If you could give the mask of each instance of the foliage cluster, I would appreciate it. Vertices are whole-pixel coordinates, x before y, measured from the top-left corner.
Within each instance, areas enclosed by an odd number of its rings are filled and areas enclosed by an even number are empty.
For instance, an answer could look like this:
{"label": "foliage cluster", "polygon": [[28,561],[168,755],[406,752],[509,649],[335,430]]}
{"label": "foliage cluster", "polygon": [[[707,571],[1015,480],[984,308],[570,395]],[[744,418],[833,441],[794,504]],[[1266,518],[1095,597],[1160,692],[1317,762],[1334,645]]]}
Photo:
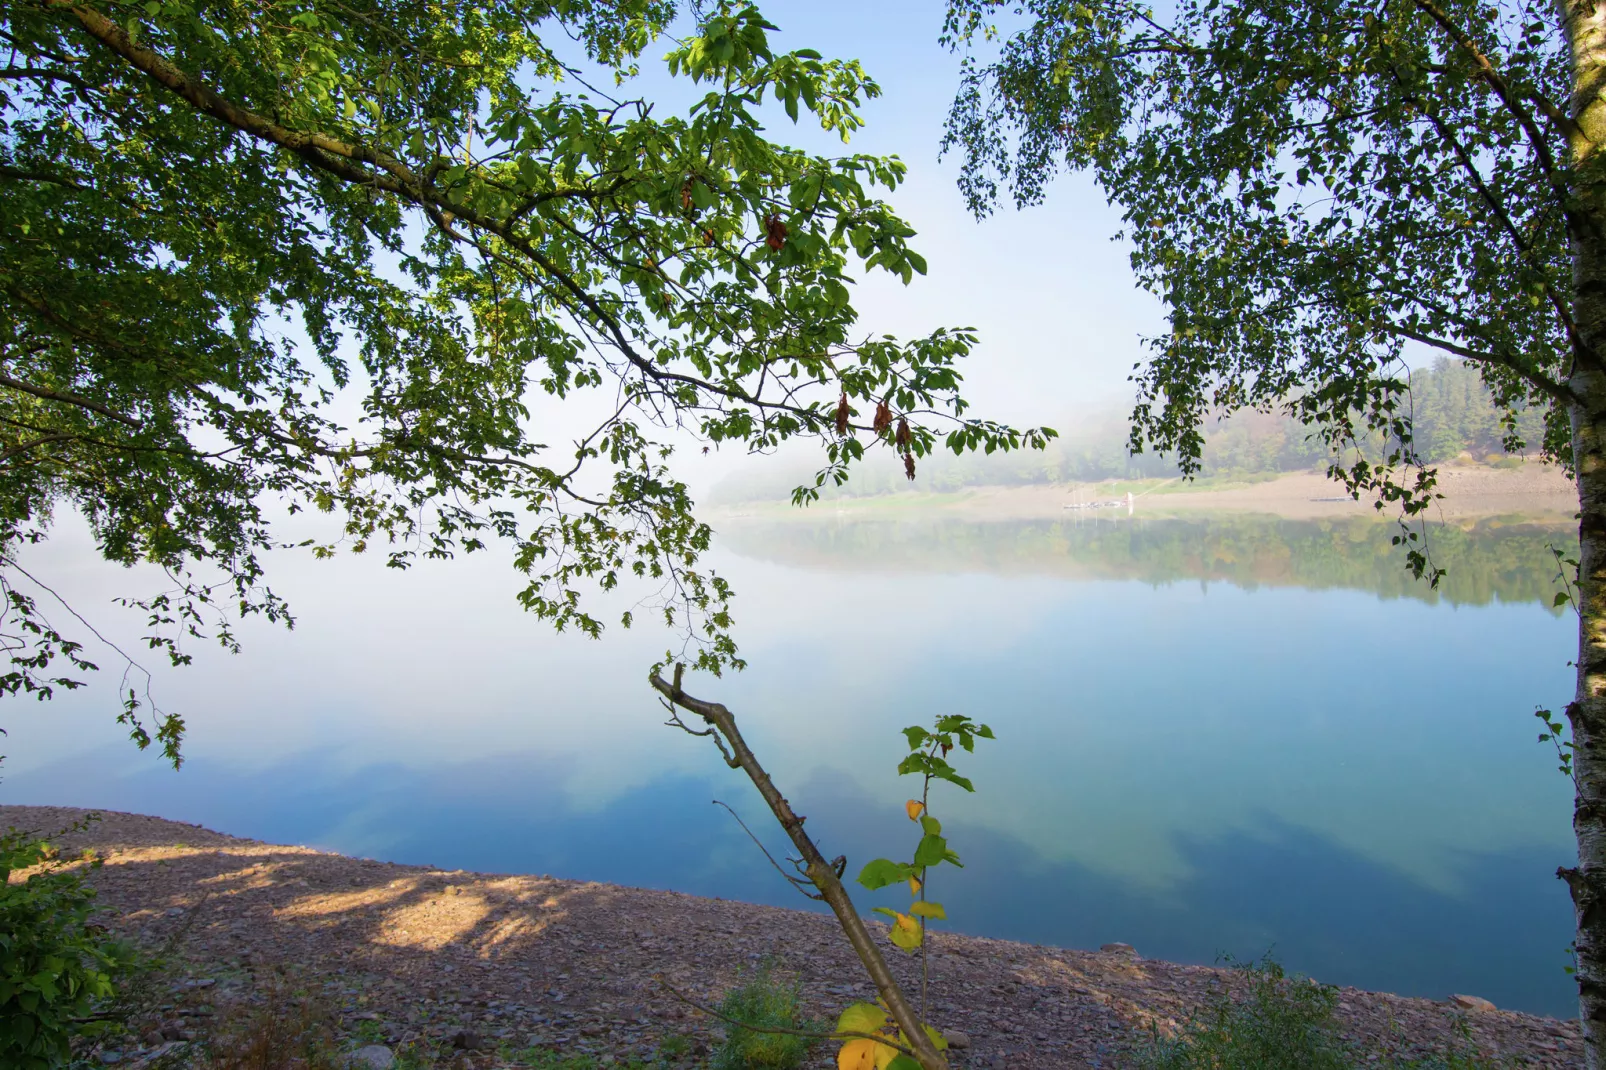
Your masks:
{"label": "foliage cluster", "polygon": [[[629,585],[643,607],[679,631],[705,669],[733,665],[725,581],[699,564],[711,533],[667,462],[678,435],[754,452],[799,438],[820,447],[819,484],[839,478],[870,449],[891,452],[908,473],[935,449],[1007,449],[1049,439],[969,416],[959,390],[972,332],[945,328],[905,341],[862,331],[850,289],[861,272],[884,271],[906,282],[926,269],[908,226],[880,196],[903,183],[901,161],[862,154],[814,155],[768,139],[766,103],[848,140],[879,88],[857,63],[771,48],[772,25],[750,4],[711,5],[691,34],[665,39],[677,5],[659,0],[498,3],[296,0],[249,6],[23,0],[0,8],[10,58],[0,97],[0,593],[28,585],[16,554],[65,507],[81,512],[107,559],[167,569],[172,589],[142,600],[151,645],[183,664],[186,642],[208,634],[232,648],[240,615],[293,619],[266,582],[266,552],[303,536],[314,554],[380,552],[392,568],[506,544],[520,573],[519,602],[552,625],[597,635],[605,623],[582,593]],[[78,651],[26,598],[0,605],[16,678],[3,686],[49,694],[52,660]],[[656,46],[692,101],[680,114],[630,91],[643,55]],[[595,417],[575,442],[552,444],[538,429],[543,404]],[[334,525],[283,531],[280,511],[333,514]],[[155,737],[176,758],[181,722],[158,716]]]}
{"label": "foliage cluster", "polygon": [[[95,892],[85,882],[83,868],[70,869],[48,842],[14,828],[0,834],[0,1065],[17,1070],[48,1070],[66,1061],[72,1038],[97,1028],[90,1016],[99,1003],[114,996],[114,977],[131,961],[131,952],[91,923]],[[26,879],[11,879],[27,869]]]}

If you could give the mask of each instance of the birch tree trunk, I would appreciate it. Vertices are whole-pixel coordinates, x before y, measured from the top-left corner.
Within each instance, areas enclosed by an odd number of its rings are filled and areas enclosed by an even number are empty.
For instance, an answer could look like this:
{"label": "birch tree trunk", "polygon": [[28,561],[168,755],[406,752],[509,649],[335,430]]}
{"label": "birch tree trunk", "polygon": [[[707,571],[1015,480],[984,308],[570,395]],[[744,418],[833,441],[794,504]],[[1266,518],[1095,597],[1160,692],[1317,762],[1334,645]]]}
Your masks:
{"label": "birch tree trunk", "polygon": [[[1580,406],[1574,407],[1574,444],[1580,500],[1579,643],[1577,690],[1569,711],[1574,746],[1573,763],[1576,796],[1573,821],[1578,851],[1578,867],[1557,871],[1568,883],[1576,913],[1577,979],[1588,1069],[1606,1070],[1606,426],[1597,403],[1593,417]],[[1597,371],[1573,376],[1575,389],[1588,385],[1591,399],[1598,402],[1606,387],[1606,380]]]}
{"label": "birch tree trunk", "polygon": [[1600,94],[1606,78],[1606,10],[1591,0],[1561,0],[1560,9],[1573,60],[1571,113],[1572,199],[1568,221],[1574,264],[1574,313],[1579,332],[1568,385],[1574,397],[1570,415],[1580,509],[1579,604],[1579,648],[1575,699],[1568,709],[1574,747],[1575,812],[1573,818],[1579,865],[1557,871],[1569,887],[1576,914],[1577,979],[1587,1068],[1606,1070],[1606,375],[1601,372],[1599,355],[1606,352],[1606,155],[1598,150],[1606,140],[1606,103]]}

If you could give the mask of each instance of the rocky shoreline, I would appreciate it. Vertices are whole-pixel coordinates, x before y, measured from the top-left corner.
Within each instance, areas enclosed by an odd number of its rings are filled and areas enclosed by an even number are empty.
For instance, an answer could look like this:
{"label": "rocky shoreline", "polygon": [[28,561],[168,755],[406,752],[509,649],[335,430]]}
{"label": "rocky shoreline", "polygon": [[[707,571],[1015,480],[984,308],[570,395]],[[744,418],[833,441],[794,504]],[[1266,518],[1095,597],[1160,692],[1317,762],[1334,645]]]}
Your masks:
{"label": "rocky shoreline", "polygon": [[[187,1041],[194,1023],[237,1001],[258,1000],[276,977],[324,993],[348,1047],[368,1045],[378,1067],[390,1050],[416,1043],[449,1053],[463,1070],[489,1070],[506,1064],[494,1048],[548,1047],[615,1060],[654,1058],[670,1047],[694,1056],[719,1037],[718,1022],[671,996],[662,981],[694,1000],[711,1004],[766,959],[800,982],[807,1009],[823,1018],[873,993],[830,918],[808,912],[546,877],[478,874],[364,860],[298,847],[270,845],[153,817],[108,812],[87,831],[57,841],[65,850],[95,849],[106,862],[94,875],[103,925],[149,946],[170,945],[186,974],[135,1042],[100,1052],[101,1061],[135,1068]],[[1084,952],[937,932],[932,940],[932,1019],[969,1040],[953,1064],[991,1070],[1121,1067],[1124,1053],[1152,1029],[1171,1030],[1220,985],[1234,983],[1233,971],[1148,960],[1122,945]],[[1494,1009],[1477,1000],[1439,1001],[1341,989],[1338,1016],[1345,1035],[1372,1048],[1418,1058],[1456,1047],[1461,1029],[1483,1053],[1525,1066],[1562,1068],[1583,1064],[1577,1023]],[[70,825],[87,811],[53,807],[0,806],[0,825],[50,832]],[[913,981],[912,960],[893,953],[894,967]]]}

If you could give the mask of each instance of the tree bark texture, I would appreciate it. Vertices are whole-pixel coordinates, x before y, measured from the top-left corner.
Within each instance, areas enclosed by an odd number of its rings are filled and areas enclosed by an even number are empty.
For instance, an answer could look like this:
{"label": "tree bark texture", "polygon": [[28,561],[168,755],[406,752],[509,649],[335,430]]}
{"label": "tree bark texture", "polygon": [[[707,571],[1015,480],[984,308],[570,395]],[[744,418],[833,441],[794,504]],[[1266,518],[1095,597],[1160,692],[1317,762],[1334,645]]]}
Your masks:
{"label": "tree bark texture", "polygon": [[1578,594],[1579,645],[1576,694],[1568,710],[1572,734],[1575,795],[1574,827],[1578,851],[1578,866],[1557,871],[1568,885],[1576,913],[1577,980],[1588,1070],[1606,1070],[1606,378],[1600,358],[1606,351],[1606,153],[1600,150],[1606,143],[1606,7],[1589,0],[1559,0],[1560,13],[1572,56],[1571,200],[1568,219],[1573,255],[1574,315],[1579,335],[1568,380],[1573,451],[1580,505]]}

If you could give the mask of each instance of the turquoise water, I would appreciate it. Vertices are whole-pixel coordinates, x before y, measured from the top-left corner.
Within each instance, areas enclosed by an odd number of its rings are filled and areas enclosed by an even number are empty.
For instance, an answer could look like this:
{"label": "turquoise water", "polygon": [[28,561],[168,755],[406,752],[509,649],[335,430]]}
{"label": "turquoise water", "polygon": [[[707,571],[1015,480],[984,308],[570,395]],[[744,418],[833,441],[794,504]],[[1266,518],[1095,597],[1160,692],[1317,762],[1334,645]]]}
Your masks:
{"label": "turquoise water", "polygon": [[[1437,593],[1404,576],[1388,524],[1235,518],[978,524],[928,518],[857,520],[822,515],[809,521],[727,523],[716,557],[738,591],[737,628],[750,669],[722,680],[688,679],[688,691],[726,703],[828,854],[862,861],[913,849],[902,805],[913,787],[895,776],[903,726],[956,710],[992,724],[999,738],[961,759],[978,792],[938,794],[933,802],[967,868],[940,873],[932,887],[956,930],[1073,947],[1123,940],[1149,956],[1200,962],[1266,953],[1323,981],[1436,997],[1469,991],[1511,1008],[1572,1016],[1570,905],[1554,870],[1571,859],[1570,786],[1535,739],[1534,706],[1565,703],[1576,621],[1551,607],[1554,531],[1511,522],[1435,531],[1431,549],[1450,573]],[[74,695],[13,727],[0,801],[75,804],[158,813],[244,835],[455,868],[548,873],[804,907],[713,799],[729,802],[779,852],[756,794],[706,744],[668,729],[643,680],[664,636],[553,637],[508,607],[504,573],[466,564],[409,577],[290,570],[287,582],[303,622],[294,633],[254,633],[240,658],[209,654],[159,682],[190,719],[189,763],[176,775],[117,741],[106,696]]]}

